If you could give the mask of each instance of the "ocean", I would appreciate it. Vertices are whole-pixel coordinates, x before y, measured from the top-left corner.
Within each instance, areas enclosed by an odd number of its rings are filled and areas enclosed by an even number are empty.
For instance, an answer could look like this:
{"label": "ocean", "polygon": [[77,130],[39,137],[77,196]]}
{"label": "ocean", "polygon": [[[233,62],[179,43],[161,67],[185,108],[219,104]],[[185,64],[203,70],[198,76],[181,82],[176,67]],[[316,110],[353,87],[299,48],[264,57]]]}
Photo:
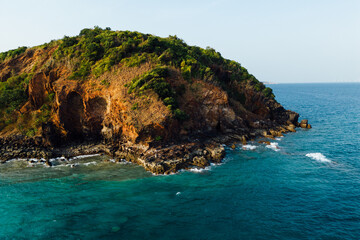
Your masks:
{"label": "ocean", "polygon": [[133,164],[105,162],[106,156],[97,156],[75,159],[69,164],[59,162],[58,166],[50,168],[35,164],[31,167],[23,161],[13,161],[0,165],[0,239],[223,239],[360,239],[360,83],[324,84],[283,84],[271,85],[278,101],[286,108],[297,112],[312,124],[312,129],[300,129],[275,140],[268,146],[252,142],[245,146],[239,145],[234,150],[229,147],[223,163],[203,170],[195,169],[165,176],[155,176]]}

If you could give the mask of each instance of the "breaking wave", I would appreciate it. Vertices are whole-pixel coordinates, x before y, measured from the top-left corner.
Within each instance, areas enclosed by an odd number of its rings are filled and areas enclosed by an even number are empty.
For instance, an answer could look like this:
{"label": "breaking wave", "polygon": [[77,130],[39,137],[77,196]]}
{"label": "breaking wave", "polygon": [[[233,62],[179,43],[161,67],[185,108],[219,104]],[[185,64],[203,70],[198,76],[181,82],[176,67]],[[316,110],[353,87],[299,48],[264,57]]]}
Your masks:
{"label": "breaking wave", "polygon": [[280,151],[280,149],[277,142],[271,142],[270,145],[268,145],[265,147],[271,149],[275,151]]}
{"label": "breaking wave", "polygon": [[328,159],[321,153],[309,153],[304,156],[306,156],[320,162],[330,162],[332,161]]}
{"label": "breaking wave", "polygon": [[242,148],[244,150],[254,150],[258,147],[254,145],[245,144],[247,145],[243,145]]}

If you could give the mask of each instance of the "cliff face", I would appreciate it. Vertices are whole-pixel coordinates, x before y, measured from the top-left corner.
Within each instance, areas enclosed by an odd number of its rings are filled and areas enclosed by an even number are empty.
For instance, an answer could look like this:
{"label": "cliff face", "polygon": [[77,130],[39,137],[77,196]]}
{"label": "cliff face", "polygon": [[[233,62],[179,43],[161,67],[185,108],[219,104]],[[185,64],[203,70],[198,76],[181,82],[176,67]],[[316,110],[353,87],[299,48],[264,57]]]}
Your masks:
{"label": "cliff face", "polygon": [[[244,141],[260,136],[273,137],[292,130],[298,125],[298,114],[283,108],[274,98],[270,89],[266,88],[237,63],[224,59],[219,56],[212,57],[214,50],[209,50],[209,59],[201,60],[208,52],[199,48],[203,54],[190,55],[199,62],[188,61],[189,55],[181,56],[170,42],[162,51],[158,48],[166,43],[151,45],[155,50],[149,50],[145,44],[154,36],[137,34],[143,38],[138,44],[138,49],[130,51],[114,62],[109,67],[98,69],[111,57],[115,47],[106,49],[97,38],[103,34],[120,36],[120,32],[114,32],[107,29],[95,34],[94,42],[103,48],[101,56],[84,63],[87,55],[81,55],[82,40],[87,41],[88,36],[83,34],[74,38],[72,45],[63,47],[67,39],[43,46],[29,49],[15,57],[9,58],[0,62],[0,86],[3,90],[0,94],[7,107],[0,109],[4,115],[0,129],[1,141],[4,160],[15,157],[32,155],[50,157],[55,155],[103,152],[141,164],[148,170],[158,173],[166,173],[193,166],[203,167],[213,162],[221,161],[225,150],[218,143]],[[10,107],[5,98],[6,91],[15,91],[12,85],[15,80],[24,87],[25,96],[16,106]],[[74,143],[91,142],[96,145],[79,151],[68,150]],[[3,151],[12,141],[18,147],[12,151]],[[83,65],[88,69],[86,74],[81,73]],[[120,42],[116,48],[123,49],[124,43]],[[193,49],[185,44],[180,47]],[[92,33],[98,29],[88,30]],[[113,42],[119,41],[115,36]],[[32,149],[30,153],[25,148]]]}

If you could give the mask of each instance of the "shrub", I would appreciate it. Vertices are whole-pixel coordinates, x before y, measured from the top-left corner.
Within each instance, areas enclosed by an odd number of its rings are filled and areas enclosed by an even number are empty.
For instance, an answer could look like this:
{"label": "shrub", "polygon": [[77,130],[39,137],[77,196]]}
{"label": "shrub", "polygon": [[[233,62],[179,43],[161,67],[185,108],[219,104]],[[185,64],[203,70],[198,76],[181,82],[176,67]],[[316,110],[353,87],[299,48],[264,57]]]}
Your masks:
{"label": "shrub", "polygon": [[32,76],[33,75],[24,73],[24,74],[13,76],[9,78],[4,82],[0,82],[0,109],[6,109],[11,112],[16,109],[19,109],[20,106],[27,101],[28,98],[27,93],[27,87]]}
{"label": "shrub", "polygon": [[100,84],[106,87],[109,87],[110,86],[110,82],[106,79],[105,79],[101,81]]}
{"label": "shrub", "polygon": [[0,62],[1,62],[7,59],[11,59],[23,53],[27,50],[27,47],[19,47],[19,48],[0,53]]}
{"label": "shrub", "polygon": [[36,134],[38,130],[36,129],[38,128],[32,128],[28,129],[28,131],[24,134],[29,137],[34,137]]}
{"label": "shrub", "polygon": [[262,91],[265,97],[266,96],[268,98],[274,99],[275,98],[275,94],[274,96],[272,89],[268,87],[266,87],[266,88],[262,90]]}
{"label": "shrub", "polygon": [[185,120],[189,117],[178,108],[178,104],[176,100],[176,93],[169,83],[165,80],[169,75],[169,71],[167,67],[159,66],[137,78],[134,78],[131,83],[126,85],[129,88],[128,93],[134,93],[141,94],[145,90],[152,90],[157,93],[160,98],[164,103],[164,104],[173,114],[174,118],[181,120]]}
{"label": "shrub", "polygon": [[145,62],[151,58],[148,54],[144,53],[145,54],[138,54],[134,55],[131,57],[122,59],[121,62],[122,64],[123,62],[125,66],[132,67],[141,66],[139,65]]}
{"label": "shrub", "polygon": [[173,114],[175,119],[177,119],[181,121],[184,121],[188,119],[189,118],[187,114],[178,108],[174,110]]}
{"label": "shrub", "polygon": [[138,103],[134,103],[131,108],[131,110],[135,110],[138,109]]}
{"label": "shrub", "polygon": [[161,141],[162,139],[162,137],[160,136],[156,136],[155,139],[155,141]]}

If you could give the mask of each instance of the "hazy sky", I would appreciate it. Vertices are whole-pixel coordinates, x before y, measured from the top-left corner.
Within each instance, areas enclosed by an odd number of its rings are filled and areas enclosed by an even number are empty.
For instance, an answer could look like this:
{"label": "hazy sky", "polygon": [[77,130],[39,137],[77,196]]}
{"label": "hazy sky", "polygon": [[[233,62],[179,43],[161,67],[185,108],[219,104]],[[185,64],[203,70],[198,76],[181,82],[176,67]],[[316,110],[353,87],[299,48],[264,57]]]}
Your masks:
{"label": "hazy sky", "polygon": [[146,0],[46,0],[0,0],[0,52],[23,46],[33,46],[61,38],[65,35],[77,35],[81,29],[97,25],[103,28],[110,27],[114,30],[134,30],[164,37],[175,34],[189,44],[202,47],[211,46],[221,53],[223,57],[238,61],[260,80],[268,82],[360,82],[360,0],[354,0],[229,0],[182,0],[176,1]]}

